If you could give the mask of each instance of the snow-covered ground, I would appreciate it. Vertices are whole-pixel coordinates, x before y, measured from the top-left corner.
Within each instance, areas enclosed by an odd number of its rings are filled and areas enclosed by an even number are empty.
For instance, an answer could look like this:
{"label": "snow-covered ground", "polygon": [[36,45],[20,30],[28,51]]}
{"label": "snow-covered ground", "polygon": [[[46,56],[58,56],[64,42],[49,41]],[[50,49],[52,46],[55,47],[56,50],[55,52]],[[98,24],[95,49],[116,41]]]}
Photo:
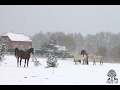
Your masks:
{"label": "snow-covered ground", "polygon": [[[120,64],[103,63],[105,64],[103,65],[99,65],[98,61],[96,64],[96,66],[91,63],[93,62],[89,62],[89,65],[80,65],[82,64],[75,65],[73,61],[73,60],[68,59],[66,60],[58,59],[58,62],[59,64],[57,68],[49,67],[51,68],[44,68],[47,66],[46,59],[47,58],[37,58],[42,65],[41,65],[37,67],[34,66],[34,61],[33,63],[31,58],[30,57],[29,66],[30,67],[23,67],[24,63],[24,58],[22,61],[22,67],[17,67],[17,61],[15,57],[11,55],[12,56],[5,55],[5,57],[6,59],[1,63],[0,68],[0,85],[116,85],[120,85],[120,81],[119,83],[120,77]],[[107,74],[111,69],[115,70],[116,74],[117,74],[116,78],[118,79],[118,83],[116,84],[115,83],[111,84],[106,83],[107,79],[109,78],[107,75]]]}

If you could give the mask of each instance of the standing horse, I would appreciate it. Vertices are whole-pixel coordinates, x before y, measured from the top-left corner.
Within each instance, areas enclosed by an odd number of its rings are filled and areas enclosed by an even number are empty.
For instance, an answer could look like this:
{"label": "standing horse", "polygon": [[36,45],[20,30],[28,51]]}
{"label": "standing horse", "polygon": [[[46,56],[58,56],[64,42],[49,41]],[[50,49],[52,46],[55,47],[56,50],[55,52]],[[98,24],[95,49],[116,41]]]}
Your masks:
{"label": "standing horse", "polygon": [[83,60],[83,64],[86,64],[86,60],[87,56],[82,57],[84,56],[82,55],[77,54],[79,53],[74,52],[70,52],[70,55],[73,56],[74,56],[74,57],[75,64],[78,64],[79,60]]}
{"label": "standing horse", "polygon": [[21,63],[22,59],[25,59],[24,68],[26,64],[26,60],[27,62],[27,66],[28,68],[28,64],[31,52],[33,55],[34,51],[34,48],[31,48],[25,51],[21,50],[20,50],[17,48],[15,48],[14,52],[15,50],[15,56],[17,59],[17,65],[19,68],[19,57],[20,59],[20,66],[21,68]]}
{"label": "standing horse", "polygon": [[86,50],[82,50],[81,53],[82,56],[83,54],[83,58],[85,54],[87,57],[86,61],[87,59],[87,66],[88,64],[88,52],[87,54]]}
{"label": "standing horse", "polygon": [[104,60],[102,56],[97,56],[94,54],[89,54],[89,56],[93,58],[93,65],[96,65],[96,61],[99,61],[101,66],[101,63],[103,66],[103,62]]}
{"label": "standing horse", "polygon": [[81,53],[82,56],[83,54],[83,58],[85,54],[86,56],[86,50],[82,50]]}

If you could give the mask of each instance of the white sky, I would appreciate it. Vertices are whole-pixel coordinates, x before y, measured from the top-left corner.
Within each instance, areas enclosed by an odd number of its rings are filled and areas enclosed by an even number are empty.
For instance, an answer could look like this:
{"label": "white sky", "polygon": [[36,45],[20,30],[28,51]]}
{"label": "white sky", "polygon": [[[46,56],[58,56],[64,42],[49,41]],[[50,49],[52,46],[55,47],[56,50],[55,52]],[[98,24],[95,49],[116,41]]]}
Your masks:
{"label": "white sky", "polygon": [[119,33],[120,29],[120,5],[0,5],[0,34],[7,32],[11,32],[12,31],[16,33],[24,33],[27,35],[33,35],[40,32],[41,31],[44,33],[51,31],[55,32],[57,31],[61,31],[67,34],[68,33],[80,33],[84,36],[86,36],[88,34],[95,34],[100,32],[101,31],[108,32]]}
{"label": "white sky", "polygon": [[[45,68],[47,65],[46,61],[48,60],[45,58],[37,58],[37,60],[43,65],[41,65],[37,67],[34,66],[34,62],[30,62],[33,60],[30,58],[29,63],[29,67],[23,67],[24,65],[24,60],[23,58],[22,62],[23,60],[22,65],[21,67],[17,67],[17,61],[15,57],[16,56],[5,55],[5,59],[6,58],[0,65],[0,85],[120,85],[120,81],[119,83],[120,77],[120,68],[119,70],[120,64],[114,63],[113,64],[109,63],[105,63],[102,65],[98,65],[101,63],[97,62],[95,67],[95,64],[94,67],[92,62],[89,62],[89,65],[80,65],[82,64],[75,65],[75,62],[74,64],[73,59],[62,60],[58,58],[56,59],[58,60],[57,63],[59,63],[58,67],[56,68],[51,68],[53,67],[47,68]],[[118,83],[115,84],[115,83],[112,84],[106,83],[108,78],[109,78],[107,75],[110,69],[116,70],[115,71],[117,75],[114,77],[118,79]]]}

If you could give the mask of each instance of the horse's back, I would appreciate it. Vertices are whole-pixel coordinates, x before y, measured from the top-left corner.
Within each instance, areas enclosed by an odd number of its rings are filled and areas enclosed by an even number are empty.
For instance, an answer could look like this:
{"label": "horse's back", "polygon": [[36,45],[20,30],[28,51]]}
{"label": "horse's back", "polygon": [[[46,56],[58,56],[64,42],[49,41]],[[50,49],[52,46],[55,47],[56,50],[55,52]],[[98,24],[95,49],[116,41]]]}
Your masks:
{"label": "horse's back", "polygon": [[81,60],[82,58],[82,60],[86,58],[86,54],[83,58],[83,55],[76,54],[75,57],[77,60]]}
{"label": "horse's back", "polygon": [[102,56],[98,56],[95,58],[99,59],[103,59],[103,57]]}
{"label": "horse's back", "polygon": [[83,55],[81,55],[75,52],[70,53],[74,56],[75,60],[82,60],[87,57],[86,54],[83,58]]}
{"label": "horse's back", "polygon": [[24,55],[25,51],[21,50],[19,50],[18,55],[20,56]]}

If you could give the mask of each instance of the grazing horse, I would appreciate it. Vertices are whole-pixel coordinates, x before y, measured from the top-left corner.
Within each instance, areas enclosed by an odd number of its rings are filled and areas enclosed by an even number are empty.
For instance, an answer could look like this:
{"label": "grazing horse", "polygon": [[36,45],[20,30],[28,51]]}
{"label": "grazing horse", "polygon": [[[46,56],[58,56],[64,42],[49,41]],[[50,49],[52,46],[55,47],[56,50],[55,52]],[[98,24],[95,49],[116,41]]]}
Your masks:
{"label": "grazing horse", "polygon": [[22,59],[25,59],[24,68],[26,64],[26,60],[27,62],[27,66],[28,68],[28,64],[31,52],[33,55],[34,51],[34,48],[31,48],[25,51],[21,50],[20,50],[17,48],[15,48],[14,52],[15,50],[15,56],[17,59],[17,65],[19,68],[19,57],[20,59],[20,66],[21,68],[21,63]]}
{"label": "grazing horse", "polygon": [[96,61],[99,61],[101,66],[101,63],[103,66],[103,62],[104,60],[102,56],[97,56],[94,54],[89,54],[89,56],[93,58],[93,65],[96,65]]}
{"label": "grazing horse", "polygon": [[88,52],[87,54],[86,50],[81,50],[81,55],[83,55],[83,58],[85,54],[87,56],[87,60],[86,58],[87,62],[87,66],[88,64]]}
{"label": "grazing horse", "polygon": [[87,56],[82,57],[84,56],[82,55],[77,54],[79,53],[74,52],[70,52],[70,55],[73,56],[74,56],[74,57],[75,64],[78,64],[79,60],[83,60],[83,64],[86,64],[86,60]]}

